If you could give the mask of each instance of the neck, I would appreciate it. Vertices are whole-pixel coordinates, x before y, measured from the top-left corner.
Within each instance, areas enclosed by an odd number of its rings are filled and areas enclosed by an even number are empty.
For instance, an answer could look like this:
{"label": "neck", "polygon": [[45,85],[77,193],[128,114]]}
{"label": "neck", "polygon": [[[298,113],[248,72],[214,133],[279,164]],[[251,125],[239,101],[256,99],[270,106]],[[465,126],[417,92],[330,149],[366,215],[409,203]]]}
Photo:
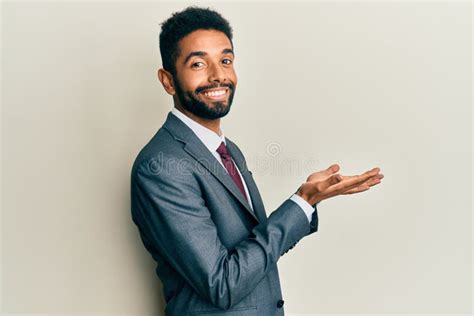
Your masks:
{"label": "neck", "polygon": [[220,118],[211,120],[212,119],[207,119],[197,116],[191,112],[188,111],[181,107],[182,106],[175,105],[176,109],[183,113],[184,114],[191,119],[195,121],[205,127],[215,132],[217,135],[221,136],[222,133],[220,127]]}

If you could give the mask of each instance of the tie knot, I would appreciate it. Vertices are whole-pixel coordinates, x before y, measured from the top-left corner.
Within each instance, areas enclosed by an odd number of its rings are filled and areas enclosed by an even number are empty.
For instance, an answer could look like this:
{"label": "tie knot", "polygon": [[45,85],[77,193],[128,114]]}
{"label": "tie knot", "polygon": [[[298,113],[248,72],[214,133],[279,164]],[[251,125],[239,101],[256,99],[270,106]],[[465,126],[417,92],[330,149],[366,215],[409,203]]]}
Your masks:
{"label": "tie knot", "polygon": [[229,156],[229,154],[225,145],[224,142],[221,142],[220,146],[217,149],[217,151],[222,158],[228,158]]}

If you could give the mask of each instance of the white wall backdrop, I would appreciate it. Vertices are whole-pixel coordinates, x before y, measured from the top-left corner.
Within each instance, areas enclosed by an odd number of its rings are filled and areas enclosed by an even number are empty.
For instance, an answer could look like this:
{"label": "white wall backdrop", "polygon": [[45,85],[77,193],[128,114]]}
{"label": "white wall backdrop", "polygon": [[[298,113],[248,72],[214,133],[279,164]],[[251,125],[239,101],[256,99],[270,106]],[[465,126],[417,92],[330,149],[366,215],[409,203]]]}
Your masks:
{"label": "white wall backdrop", "polygon": [[342,174],[356,174],[379,165],[385,177],[381,184],[364,193],[325,200],[319,205],[320,231],[305,239],[279,261],[286,314],[320,315],[327,313],[445,313],[472,313],[472,4],[468,2],[351,1],[347,2],[173,2],[122,2],[2,2],[2,311],[6,316],[14,313],[76,315],[163,315],[162,286],[154,272],[155,264],[143,247],[130,216],[129,175],[135,155],[160,127],[173,103],[155,76],[161,62],[158,48],[159,24],[173,13],[191,4],[211,7],[222,13],[234,27],[237,75],[239,80],[232,109],[223,122],[224,133],[241,147],[256,178],[269,213],[294,192],[308,174],[339,162]]}

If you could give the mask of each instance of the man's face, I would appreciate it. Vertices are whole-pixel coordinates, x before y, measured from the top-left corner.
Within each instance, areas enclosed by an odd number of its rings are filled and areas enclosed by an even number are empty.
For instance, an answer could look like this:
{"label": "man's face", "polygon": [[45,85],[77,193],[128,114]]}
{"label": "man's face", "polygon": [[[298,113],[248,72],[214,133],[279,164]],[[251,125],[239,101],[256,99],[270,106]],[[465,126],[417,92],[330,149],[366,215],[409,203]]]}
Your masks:
{"label": "man's face", "polygon": [[198,30],[189,34],[179,42],[180,50],[180,54],[176,62],[176,75],[174,79],[177,101],[183,108],[199,117],[207,119],[216,119],[224,116],[229,112],[237,83],[237,79],[233,64],[234,58],[231,42],[224,33],[214,30]]}

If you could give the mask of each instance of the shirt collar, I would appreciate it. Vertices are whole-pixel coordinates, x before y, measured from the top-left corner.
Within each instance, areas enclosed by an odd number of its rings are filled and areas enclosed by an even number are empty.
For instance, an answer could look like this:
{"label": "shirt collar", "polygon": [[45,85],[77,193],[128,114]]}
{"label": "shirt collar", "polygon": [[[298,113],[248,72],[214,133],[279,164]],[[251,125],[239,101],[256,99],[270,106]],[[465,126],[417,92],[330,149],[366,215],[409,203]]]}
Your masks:
{"label": "shirt collar", "polygon": [[174,107],[171,112],[173,114],[177,117],[190,128],[203,143],[208,149],[213,154],[218,148],[223,141],[226,145],[224,134],[221,127],[221,135],[219,136],[218,134],[197,122],[193,120],[180,111],[175,107]]}

